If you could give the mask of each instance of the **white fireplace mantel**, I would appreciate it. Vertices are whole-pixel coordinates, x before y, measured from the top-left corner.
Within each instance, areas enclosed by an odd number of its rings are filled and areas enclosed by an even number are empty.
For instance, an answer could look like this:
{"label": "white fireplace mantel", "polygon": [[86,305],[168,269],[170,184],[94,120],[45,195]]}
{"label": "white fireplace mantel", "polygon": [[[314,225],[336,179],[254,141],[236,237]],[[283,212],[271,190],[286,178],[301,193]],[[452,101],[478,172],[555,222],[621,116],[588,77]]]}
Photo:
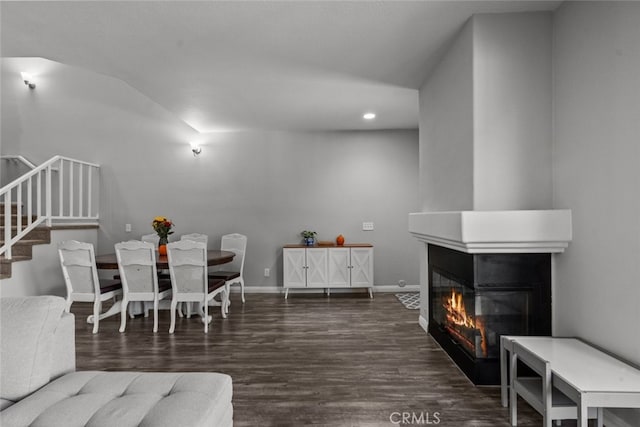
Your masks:
{"label": "white fireplace mantel", "polygon": [[564,252],[572,238],[571,210],[515,210],[511,211],[466,211],[409,213],[409,232],[417,239],[429,244],[433,244],[468,253],[555,253]]}

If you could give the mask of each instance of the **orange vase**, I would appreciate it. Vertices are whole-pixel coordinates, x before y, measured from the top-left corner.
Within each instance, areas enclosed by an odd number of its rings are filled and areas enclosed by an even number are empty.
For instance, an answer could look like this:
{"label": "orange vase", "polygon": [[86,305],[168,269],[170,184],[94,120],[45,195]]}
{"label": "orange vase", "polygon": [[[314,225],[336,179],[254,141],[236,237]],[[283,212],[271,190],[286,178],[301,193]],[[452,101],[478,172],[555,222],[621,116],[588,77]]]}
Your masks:
{"label": "orange vase", "polygon": [[159,245],[158,248],[158,253],[161,255],[167,255],[167,249],[166,245]]}
{"label": "orange vase", "polygon": [[339,247],[340,246],[344,245],[345,240],[344,236],[340,234],[336,239],[336,243]]}

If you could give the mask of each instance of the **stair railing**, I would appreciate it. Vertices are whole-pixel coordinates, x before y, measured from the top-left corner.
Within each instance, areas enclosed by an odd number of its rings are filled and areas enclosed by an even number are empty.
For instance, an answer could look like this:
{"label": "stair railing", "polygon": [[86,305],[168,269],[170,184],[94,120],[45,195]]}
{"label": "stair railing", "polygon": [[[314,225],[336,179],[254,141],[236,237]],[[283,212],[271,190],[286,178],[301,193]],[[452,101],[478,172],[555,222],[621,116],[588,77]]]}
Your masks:
{"label": "stair railing", "polygon": [[0,252],[7,259],[12,259],[12,246],[43,222],[50,227],[54,222],[68,225],[98,223],[98,215],[99,165],[60,156],[55,156],[0,189],[0,202],[4,202],[4,237]]}

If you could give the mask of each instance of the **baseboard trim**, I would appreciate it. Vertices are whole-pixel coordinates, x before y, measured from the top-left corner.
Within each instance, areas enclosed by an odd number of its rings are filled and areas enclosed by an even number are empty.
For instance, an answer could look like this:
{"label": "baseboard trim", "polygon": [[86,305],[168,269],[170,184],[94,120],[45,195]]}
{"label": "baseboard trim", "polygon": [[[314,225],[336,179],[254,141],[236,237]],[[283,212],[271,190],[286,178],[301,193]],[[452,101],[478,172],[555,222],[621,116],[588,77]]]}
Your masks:
{"label": "baseboard trim", "polygon": [[428,320],[426,319],[421,315],[419,317],[419,324],[425,332],[426,333],[428,334]]}
{"label": "baseboard trim", "polygon": [[390,292],[394,293],[405,292],[419,292],[420,290],[419,286],[407,286],[401,287],[397,285],[374,285],[374,292]]}
{"label": "baseboard trim", "polygon": [[[402,287],[395,285],[374,285],[373,289],[374,293],[387,293],[410,292],[419,292],[419,286],[406,286]],[[245,293],[268,294],[280,294],[284,293],[284,288],[281,286],[245,286]],[[332,293],[349,292],[361,292],[366,291],[367,288],[330,288]],[[324,293],[325,289],[321,288],[308,289],[306,288],[290,288],[290,292]],[[236,293],[240,292],[240,287],[235,285],[231,287],[231,292]]]}

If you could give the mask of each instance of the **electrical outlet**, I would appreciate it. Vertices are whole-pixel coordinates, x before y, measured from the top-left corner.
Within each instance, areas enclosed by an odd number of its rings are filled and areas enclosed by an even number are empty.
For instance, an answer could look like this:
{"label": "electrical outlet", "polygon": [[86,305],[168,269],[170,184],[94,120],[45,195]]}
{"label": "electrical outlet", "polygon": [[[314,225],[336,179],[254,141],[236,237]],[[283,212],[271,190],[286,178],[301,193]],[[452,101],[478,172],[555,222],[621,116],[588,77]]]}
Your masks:
{"label": "electrical outlet", "polygon": [[362,225],[362,230],[365,231],[370,231],[374,230],[374,223],[372,222],[363,222]]}
{"label": "electrical outlet", "polygon": [[269,268],[265,268],[264,271],[264,277],[269,277],[270,275],[270,270]]}
{"label": "electrical outlet", "polygon": [[125,232],[129,233],[130,232],[132,231],[132,227],[131,224],[125,224]]}
{"label": "electrical outlet", "polygon": [[404,280],[399,280],[398,282],[398,286],[401,287],[407,286],[406,285],[406,281]]}

